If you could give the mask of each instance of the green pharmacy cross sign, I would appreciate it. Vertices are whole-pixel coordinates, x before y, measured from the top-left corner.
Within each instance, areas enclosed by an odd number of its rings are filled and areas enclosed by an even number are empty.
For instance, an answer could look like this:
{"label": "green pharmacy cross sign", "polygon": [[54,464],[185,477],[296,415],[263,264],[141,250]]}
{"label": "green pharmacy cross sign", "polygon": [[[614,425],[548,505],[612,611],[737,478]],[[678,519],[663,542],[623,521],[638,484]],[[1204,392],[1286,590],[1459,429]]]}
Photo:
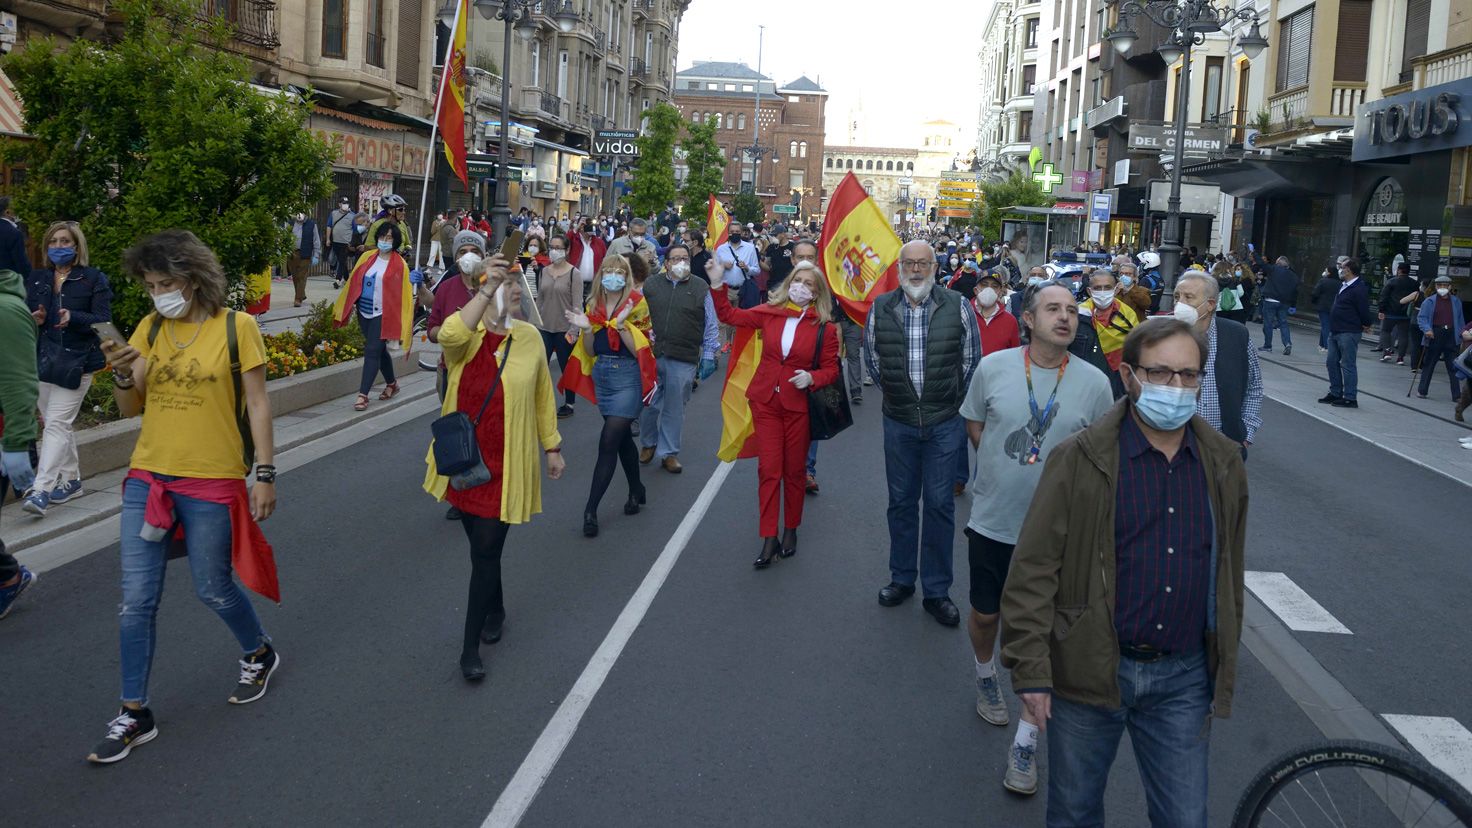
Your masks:
{"label": "green pharmacy cross sign", "polygon": [[1044,192],[1051,194],[1056,187],[1062,184],[1063,180],[1062,174],[1056,172],[1053,163],[1044,163],[1039,170],[1033,173],[1031,177]]}

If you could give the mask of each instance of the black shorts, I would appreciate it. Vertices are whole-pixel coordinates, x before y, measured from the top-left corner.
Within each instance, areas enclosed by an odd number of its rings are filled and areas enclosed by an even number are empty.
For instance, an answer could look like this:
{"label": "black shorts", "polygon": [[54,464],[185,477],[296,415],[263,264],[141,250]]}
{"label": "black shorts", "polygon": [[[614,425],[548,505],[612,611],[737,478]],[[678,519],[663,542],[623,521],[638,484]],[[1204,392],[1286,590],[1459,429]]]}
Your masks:
{"label": "black shorts", "polygon": [[964,532],[968,540],[968,552],[970,576],[970,605],[976,612],[986,615],[994,615],[1000,612],[1000,601],[1015,545],[1004,543],[984,536],[967,527]]}

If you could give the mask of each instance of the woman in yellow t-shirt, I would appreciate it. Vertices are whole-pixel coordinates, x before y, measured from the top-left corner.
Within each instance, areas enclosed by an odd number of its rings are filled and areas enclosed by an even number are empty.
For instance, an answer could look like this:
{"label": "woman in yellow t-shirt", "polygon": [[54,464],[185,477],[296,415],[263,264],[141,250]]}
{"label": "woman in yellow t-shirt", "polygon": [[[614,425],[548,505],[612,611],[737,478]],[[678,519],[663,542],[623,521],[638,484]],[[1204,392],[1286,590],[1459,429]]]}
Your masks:
{"label": "woman in yellow t-shirt", "polygon": [[[238,681],[228,701],[240,705],[260,699],[280,661],[251,603],[233,579],[236,574],[254,590],[279,601],[270,548],[255,522],[268,518],[275,507],[272,421],[266,389],[264,344],[254,317],[225,309],[226,279],[216,255],[188,230],[169,230],[147,237],[124,254],[124,271],[145,286],[155,306],[126,344],[107,338],[102,347],[114,370],[115,399],[123,416],[142,416],[142,426],[123,491],[121,528],[122,609],[120,615],[121,709],[88,759],[99,764],[120,761],[135,747],[158,736],[147,695],[155,638],[156,618],[173,529],[181,528],[197,596],[225,622],[241,648]],[[242,428],[248,427],[257,460],[256,485],[247,493],[244,478],[250,470]],[[231,324],[239,362],[238,381],[231,364]]]}

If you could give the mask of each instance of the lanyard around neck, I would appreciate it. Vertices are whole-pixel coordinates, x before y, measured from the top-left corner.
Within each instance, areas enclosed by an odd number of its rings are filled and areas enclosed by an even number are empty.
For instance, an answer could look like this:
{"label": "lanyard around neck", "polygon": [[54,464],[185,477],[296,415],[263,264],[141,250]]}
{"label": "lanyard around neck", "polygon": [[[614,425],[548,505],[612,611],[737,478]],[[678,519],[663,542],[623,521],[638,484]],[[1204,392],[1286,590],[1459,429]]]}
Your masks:
{"label": "lanyard around neck", "polygon": [[1062,362],[1059,366],[1054,388],[1045,406],[1040,410],[1035,397],[1031,373],[1030,348],[1023,348],[1023,354],[1030,412],[1037,426],[1027,460],[1028,465],[1036,463],[1039,457],[1042,439],[1056,413],[1055,404],[1058,391],[1069,360],[1069,355],[1065,352]]}

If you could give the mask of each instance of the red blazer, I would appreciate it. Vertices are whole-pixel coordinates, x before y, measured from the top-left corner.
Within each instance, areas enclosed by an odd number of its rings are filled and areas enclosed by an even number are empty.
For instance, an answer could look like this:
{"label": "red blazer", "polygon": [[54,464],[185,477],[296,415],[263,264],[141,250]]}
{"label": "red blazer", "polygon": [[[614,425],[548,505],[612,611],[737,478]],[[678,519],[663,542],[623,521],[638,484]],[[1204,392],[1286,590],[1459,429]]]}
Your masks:
{"label": "red blazer", "polygon": [[712,290],[713,302],[720,322],[734,326],[759,330],[763,343],[760,361],[746,392],[747,399],[754,403],[777,405],[789,411],[808,411],[807,391],[795,387],[789,380],[799,370],[810,371],[813,379],[812,388],[822,387],[838,381],[840,374],[838,355],[841,332],[837,323],[830,323],[825,330],[818,370],[813,369],[819,322],[810,310],[797,327],[789,354],[784,358],[781,352],[781,342],[786,320],[798,314],[788,308],[762,304],[750,309],[739,309],[732,306],[723,285]]}
{"label": "red blazer", "polygon": [[[573,232],[568,235],[568,251],[567,260],[576,271],[581,261],[584,243],[580,232]],[[589,241],[593,251],[595,275],[605,256],[607,249],[607,243],[595,233]]]}

